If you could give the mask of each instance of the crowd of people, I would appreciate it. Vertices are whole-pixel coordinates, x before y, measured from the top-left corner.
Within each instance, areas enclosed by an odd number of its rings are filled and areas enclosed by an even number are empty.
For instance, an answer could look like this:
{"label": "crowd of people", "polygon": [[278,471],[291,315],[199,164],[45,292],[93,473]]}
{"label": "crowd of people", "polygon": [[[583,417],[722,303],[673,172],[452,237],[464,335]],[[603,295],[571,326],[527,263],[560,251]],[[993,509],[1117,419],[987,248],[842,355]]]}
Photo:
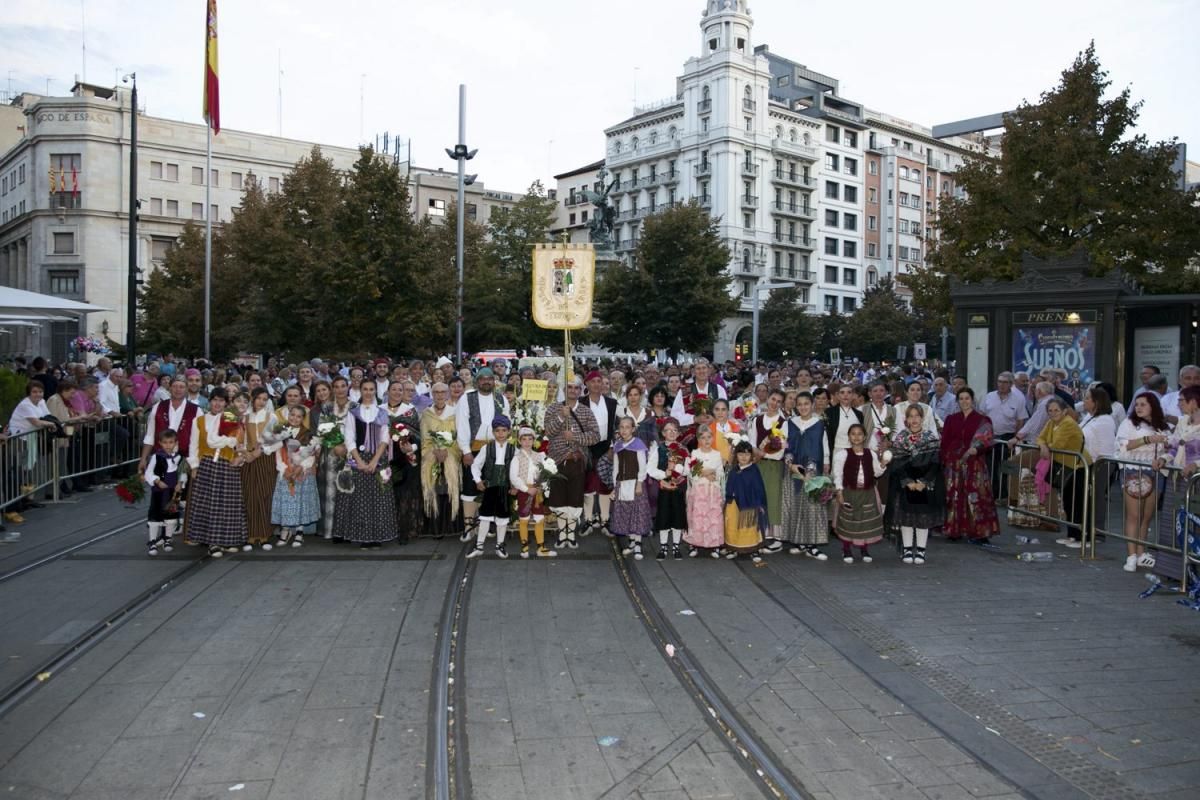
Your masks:
{"label": "crowd of people", "polygon": [[[516,527],[520,557],[552,557],[594,530],[618,538],[626,556],[691,557],[759,558],[784,551],[824,562],[832,541],[846,563],[871,563],[871,546],[894,533],[905,564],[925,564],[931,530],[947,540],[986,544],[1000,531],[995,499],[1022,496],[1021,473],[1026,468],[1059,493],[1068,533],[1058,542],[1074,548],[1095,522],[1078,480],[1086,463],[1094,481],[1121,478],[1129,571],[1155,563],[1144,542],[1165,487],[1157,472],[1175,463],[1189,474],[1200,460],[1200,367],[1184,367],[1178,392],[1165,393],[1165,380],[1149,366],[1127,412],[1111,384],[1069,387],[1065,371],[999,374],[994,391],[978,394],[950,370],[911,365],[734,364],[629,364],[606,368],[582,363],[570,377],[539,367],[514,368],[506,359],[475,365],[378,358],[367,364],[335,364],[320,360],[267,368],[190,366],[166,356],[129,376],[106,360],[55,371],[38,358],[28,366],[28,395],[8,421],[12,435],[44,426],[81,425],[108,416],[143,420],[138,474],[149,496],[147,551],[152,556],[185,542],[208,547],[214,557],[243,550],[299,546],[313,536],[375,548],[421,536],[457,536],[474,543],[468,554],[508,557],[510,527]],[[90,490],[85,481],[61,487],[64,492]],[[1003,479],[1005,460],[1013,464],[1013,477]]]}

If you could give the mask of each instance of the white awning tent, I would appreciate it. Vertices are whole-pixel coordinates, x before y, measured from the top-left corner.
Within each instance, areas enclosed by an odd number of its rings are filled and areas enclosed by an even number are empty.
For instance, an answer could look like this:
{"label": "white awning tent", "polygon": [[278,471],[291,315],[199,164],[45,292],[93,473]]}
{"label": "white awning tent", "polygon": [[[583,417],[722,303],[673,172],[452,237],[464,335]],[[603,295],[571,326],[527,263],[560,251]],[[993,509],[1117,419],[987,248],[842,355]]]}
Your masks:
{"label": "white awning tent", "polygon": [[68,319],[83,314],[95,312],[111,311],[111,309],[50,295],[7,287],[0,287],[0,314],[10,318],[37,320],[40,316],[41,321],[53,321],[52,317],[65,313]]}

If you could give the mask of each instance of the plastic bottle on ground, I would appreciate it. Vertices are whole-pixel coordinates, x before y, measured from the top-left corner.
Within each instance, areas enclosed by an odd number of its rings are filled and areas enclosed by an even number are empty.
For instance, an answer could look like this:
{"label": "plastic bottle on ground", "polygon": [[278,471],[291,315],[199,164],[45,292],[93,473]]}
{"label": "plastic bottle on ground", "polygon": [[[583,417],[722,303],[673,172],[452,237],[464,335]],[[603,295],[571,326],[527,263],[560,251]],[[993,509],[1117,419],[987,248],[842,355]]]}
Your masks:
{"label": "plastic bottle on ground", "polygon": [[1054,554],[1050,552],[1042,551],[1036,552],[1025,552],[1021,553],[1016,557],[1020,560],[1026,562],[1049,562],[1054,560]]}

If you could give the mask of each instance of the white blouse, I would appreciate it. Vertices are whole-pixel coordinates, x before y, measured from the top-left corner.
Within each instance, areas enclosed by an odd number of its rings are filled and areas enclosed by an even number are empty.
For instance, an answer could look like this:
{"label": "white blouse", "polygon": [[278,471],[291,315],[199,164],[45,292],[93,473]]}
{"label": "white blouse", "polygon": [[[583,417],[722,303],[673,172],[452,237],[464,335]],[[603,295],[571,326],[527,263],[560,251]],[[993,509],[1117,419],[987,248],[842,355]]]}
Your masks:
{"label": "white blouse", "polygon": [[[844,490],[843,479],[845,466],[850,448],[837,449],[833,457],[832,470],[835,488],[839,491]],[[877,455],[871,453],[871,458],[874,475],[877,478],[882,475],[886,467],[881,463]],[[857,481],[861,485],[865,480],[865,475],[860,465]]]}
{"label": "white blouse", "polygon": [[1080,426],[1084,435],[1084,446],[1093,463],[1100,458],[1111,457],[1115,455],[1117,448],[1116,436],[1117,432],[1117,422],[1112,414],[1095,416],[1087,415],[1080,421]]}
{"label": "white blouse", "polygon": [[717,478],[698,477],[690,478],[691,483],[698,486],[708,484],[720,484],[724,474],[724,462],[720,452],[713,447],[707,452],[699,448],[692,452],[692,456],[700,463],[704,471],[713,471]]}
{"label": "white blouse", "polygon": [[[636,494],[636,487],[645,481],[649,470],[648,461],[648,449],[634,451],[638,461],[638,474],[636,478],[623,480],[617,483],[617,495],[616,500],[625,502],[634,501]],[[614,451],[614,480],[618,454]]]}
{"label": "white blouse", "polygon": [[1165,458],[1166,450],[1166,444],[1140,444],[1140,437],[1159,435],[1166,435],[1167,431],[1156,431],[1149,425],[1143,422],[1134,423],[1132,419],[1126,418],[1121,424],[1116,433],[1116,454],[1119,459],[1144,463],[1151,463],[1158,458]]}
{"label": "white blouse", "polygon": [[[348,452],[357,450],[357,440],[356,417],[352,414],[347,413],[343,422],[343,434]],[[368,405],[362,405],[358,407],[359,414],[365,423],[371,424],[376,422],[381,410],[377,403]]]}

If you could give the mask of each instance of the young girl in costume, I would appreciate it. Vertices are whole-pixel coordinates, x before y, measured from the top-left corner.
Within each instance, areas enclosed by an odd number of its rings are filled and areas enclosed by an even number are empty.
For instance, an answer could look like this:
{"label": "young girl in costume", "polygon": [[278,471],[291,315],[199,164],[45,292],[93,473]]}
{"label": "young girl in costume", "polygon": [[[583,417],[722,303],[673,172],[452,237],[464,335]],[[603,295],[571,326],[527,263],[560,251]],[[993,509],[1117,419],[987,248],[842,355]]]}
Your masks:
{"label": "young girl in costume", "polygon": [[883,539],[883,521],[875,481],[885,470],[886,466],[866,446],[867,435],[864,426],[855,422],[848,430],[850,447],[838,451],[833,458],[832,469],[838,504],[834,525],[837,536],[842,541],[843,561],[848,564],[854,563],[851,546],[859,546],[862,563],[871,563],[868,546]]}
{"label": "young girl in costume", "polygon": [[758,562],[762,558],[757,554],[769,525],[767,513],[767,497],[761,474],[754,460],[754,450],[750,442],[739,442],[734,449],[735,464],[726,481],[725,498],[725,558],[736,558],[739,553],[751,553],[753,561]]}
{"label": "young girl in costume", "polygon": [[697,557],[702,550],[710,552],[713,558],[719,557],[719,550],[724,544],[723,492],[724,460],[720,452],[714,448],[715,439],[711,426],[704,426],[697,429],[698,447],[692,453],[693,465],[690,470],[689,485],[687,496],[687,533],[683,536],[690,546],[689,557]]}
{"label": "young girl in costume", "polygon": [[796,398],[796,415],[789,420],[787,427],[787,443],[785,458],[790,478],[783,489],[783,536],[790,544],[789,553],[800,554],[823,561],[829,557],[820,549],[829,539],[828,511],[826,505],[808,495],[805,485],[809,479],[827,474],[829,465],[826,453],[826,436],[823,418],[813,413],[813,398],[808,392],[800,392]]}
{"label": "young girl in costume", "polygon": [[545,508],[543,502],[544,488],[538,479],[546,455],[533,449],[535,434],[532,428],[522,427],[519,431],[518,440],[520,447],[511,462],[509,469],[509,483],[517,494],[518,531],[521,544],[520,558],[529,558],[529,525],[531,518],[534,525],[534,539],[537,544],[537,557],[556,557],[558,552],[545,546]]}
{"label": "young girl in costume", "polygon": [[[661,427],[661,439],[655,446],[648,470],[649,476],[658,482],[658,496],[653,528],[658,531],[660,547],[657,556],[658,561],[665,559],[669,547],[675,559],[683,558],[679,546],[683,531],[687,526],[687,470],[683,463],[688,459],[687,449],[679,442],[680,424],[673,418],[668,418]],[[632,553],[636,559],[641,555],[641,543],[631,541],[625,548],[626,554]]]}
{"label": "young girl in costume", "polygon": [[179,504],[179,493],[186,483],[186,473],[181,474],[180,465],[184,457],[178,451],[178,441],[176,432],[169,428],[160,432],[157,438],[157,447],[149,461],[143,478],[151,488],[147,521],[148,529],[148,556],[156,556],[161,551],[170,553],[173,549],[170,538],[177,533],[180,523]]}
{"label": "young girl in costume", "polygon": [[319,440],[313,443],[310,429],[304,428],[303,423],[309,410],[301,404],[286,409],[287,425],[275,434],[282,440],[282,446],[274,454],[276,471],[278,475],[271,506],[271,523],[281,528],[276,547],[290,546],[301,547],[304,533],[313,533],[320,516],[320,509],[316,473],[319,451]]}
{"label": "young girl in costume", "polygon": [[652,516],[644,485],[648,470],[648,448],[644,442],[635,437],[636,427],[632,417],[624,416],[618,421],[617,440],[614,444],[614,478],[616,490],[611,516],[611,531],[614,536],[626,537],[629,550],[638,561],[642,558],[641,545],[643,536],[651,530]]}

